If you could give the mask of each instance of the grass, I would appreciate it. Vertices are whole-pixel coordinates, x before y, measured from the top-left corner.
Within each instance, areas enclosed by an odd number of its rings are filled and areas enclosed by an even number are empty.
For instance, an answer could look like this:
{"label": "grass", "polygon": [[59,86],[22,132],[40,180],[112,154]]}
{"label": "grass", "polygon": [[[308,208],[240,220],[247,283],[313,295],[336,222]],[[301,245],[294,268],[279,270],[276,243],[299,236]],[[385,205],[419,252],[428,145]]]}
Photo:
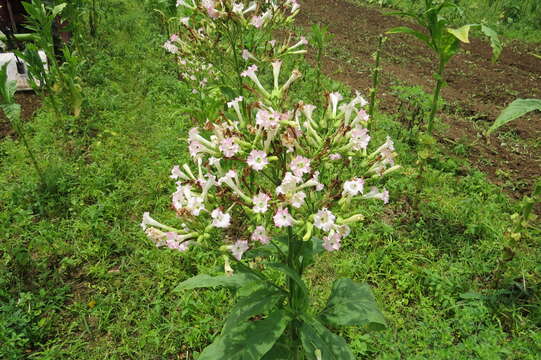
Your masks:
{"label": "grass", "polygon": [[[54,185],[46,191],[38,191],[36,178],[19,142],[6,137],[0,144],[0,359],[191,359],[213,339],[232,300],[227,290],[175,292],[175,285],[199,272],[218,272],[221,266],[220,257],[194,249],[186,253],[158,250],[145,237],[138,225],[143,211],[150,210],[159,220],[171,217],[168,203],[173,184],[168,179],[170,167],[188,157],[182,136],[192,125],[189,112],[191,90],[177,80],[174,66],[159,46],[164,38],[149,10],[128,0],[114,0],[104,5],[99,41],[88,43],[84,111],[80,120],[66,117],[60,122],[44,107],[28,125],[30,140]],[[404,175],[391,178],[387,185],[392,195],[392,206],[363,208],[368,220],[349,237],[340,252],[326,254],[308,275],[315,303],[323,306],[331,281],[344,276],[371,283],[389,323],[389,330],[371,334],[354,328],[343,330],[358,359],[538,359],[541,352],[541,281],[539,228],[525,233],[498,286],[493,282],[506,242],[505,233],[516,205],[464,159],[450,157],[442,147],[429,165],[418,213],[409,206],[414,192],[417,155],[407,130],[390,115],[378,114],[378,139],[388,133],[395,139]],[[295,96],[313,100],[315,91],[306,80],[295,88]],[[344,85],[325,79],[325,88],[348,92]],[[300,64],[307,79],[314,73],[306,64]]]}

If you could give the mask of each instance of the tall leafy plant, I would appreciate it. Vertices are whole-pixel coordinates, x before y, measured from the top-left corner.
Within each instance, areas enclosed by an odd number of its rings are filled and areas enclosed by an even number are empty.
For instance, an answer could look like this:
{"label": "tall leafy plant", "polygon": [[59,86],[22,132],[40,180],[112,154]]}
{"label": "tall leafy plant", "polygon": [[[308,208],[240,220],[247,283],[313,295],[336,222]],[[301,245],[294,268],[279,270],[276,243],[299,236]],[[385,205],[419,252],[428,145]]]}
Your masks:
{"label": "tall leafy plant", "polygon": [[429,134],[433,132],[434,121],[438,108],[438,101],[440,96],[441,90],[445,84],[445,68],[450,59],[456,55],[460,50],[462,43],[469,43],[469,33],[472,28],[478,28],[489,38],[493,51],[493,62],[498,59],[502,50],[502,45],[495,31],[483,24],[471,24],[465,25],[459,28],[451,28],[449,22],[442,14],[443,10],[447,8],[457,8],[456,4],[447,0],[442,1],[428,0],[424,0],[424,8],[421,13],[403,12],[397,14],[411,18],[426,31],[426,33],[404,26],[396,27],[386,32],[389,34],[403,34],[412,35],[424,43],[436,53],[438,57],[438,66],[434,76],[436,80],[436,86],[434,90],[433,99],[427,126]]}
{"label": "tall leafy plant", "polygon": [[21,106],[15,102],[16,82],[8,80],[7,72],[8,62],[0,68],[0,107],[14,128],[18,136],[24,144],[28,157],[33,165],[40,180],[43,189],[46,187],[46,181],[42,170],[36,159],[34,153],[25,136],[21,119]]}

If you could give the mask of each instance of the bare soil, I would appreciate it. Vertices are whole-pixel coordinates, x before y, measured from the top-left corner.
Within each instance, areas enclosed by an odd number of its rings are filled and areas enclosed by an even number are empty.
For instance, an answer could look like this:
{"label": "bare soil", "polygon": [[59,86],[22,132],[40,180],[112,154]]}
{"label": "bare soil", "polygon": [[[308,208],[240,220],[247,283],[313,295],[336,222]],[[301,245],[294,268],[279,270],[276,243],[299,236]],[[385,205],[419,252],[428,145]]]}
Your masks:
{"label": "bare soil", "polygon": [[[499,61],[494,64],[491,60],[491,50],[487,40],[474,38],[448,65],[446,71],[447,86],[443,89],[443,96],[448,104],[439,115],[448,124],[448,130],[437,135],[445,144],[466,143],[470,146],[469,159],[496,184],[507,185],[505,189],[517,198],[530,192],[534,183],[541,175],[541,117],[539,113],[515,121],[490,138],[488,144],[480,135],[498,115],[504,107],[517,98],[541,98],[541,60],[530,54],[541,49],[541,44],[524,44],[514,42],[506,45]],[[323,70],[327,75],[367,94],[371,84],[371,70],[374,65],[373,55],[376,50],[379,35],[395,26],[409,26],[421,30],[413,24],[394,16],[386,15],[379,9],[352,4],[345,0],[301,0],[302,10],[297,19],[298,25],[308,30],[314,24],[326,24],[334,37],[323,61]],[[382,79],[380,85],[379,108],[390,113],[398,112],[399,100],[393,95],[390,87],[394,85],[421,85],[426,92],[431,93],[435,83],[432,75],[436,65],[436,59],[433,53],[415,38],[404,35],[392,35],[386,41],[382,55]],[[523,184],[520,186],[508,186],[513,183]]]}
{"label": "bare soil", "polygon": [[[27,121],[31,119],[36,111],[41,107],[41,100],[35,93],[31,92],[20,92],[15,94],[15,98],[17,103],[21,105],[22,112],[21,115],[23,121]],[[1,110],[0,112],[0,139],[1,139],[7,136],[14,136],[14,129],[12,129],[10,122],[5,116]]]}

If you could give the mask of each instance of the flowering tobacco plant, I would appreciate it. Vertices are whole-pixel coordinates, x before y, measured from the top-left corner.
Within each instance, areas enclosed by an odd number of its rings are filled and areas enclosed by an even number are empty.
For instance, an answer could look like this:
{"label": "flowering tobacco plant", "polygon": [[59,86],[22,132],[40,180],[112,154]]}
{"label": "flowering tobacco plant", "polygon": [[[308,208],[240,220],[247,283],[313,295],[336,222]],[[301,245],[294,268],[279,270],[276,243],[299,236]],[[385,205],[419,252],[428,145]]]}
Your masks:
{"label": "flowering tobacco plant", "polygon": [[[271,0],[249,2],[225,0],[178,0],[177,5],[179,10],[178,29],[163,45],[167,52],[174,54],[184,79],[192,79],[205,80],[203,85],[214,84],[231,95],[231,87],[236,88],[236,92],[243,94],[243,79],[238,76],[247,63],[254,63],[307,52],[303,47],[308,42],[303,38],[297,41],[290,37],[280,43],[272,38],[272,31],[278,29],[283,30],[287,25],[292,23],[299,10],[299,5],[296,0],[279,1]],[[204,79],[199,79],[200,73],[208,71],[210,65],[215,76],[204,76]]]}
{"label": "flowering tobacco plant", "polygon": [[177,187],[172,196],[172,205],[182,225],[173,227],[158,222],[145,212],[141,226],[156,245],[180,251],[196,247],[219,250],[226,254],[225,275],[214,277],[199,275],[180,284],[179,289],[222,286],[238,289],[239,299],[216,340],[202,352],[199,359],[354,359],[344,339],[332,333],[327,327],[361,325],[376,329],[386,326],[368,285],[355,283],[348,279],[340,279],[335,282],[326,308],[317,314],[311,309],[308,288],[302,277],[306,269],[313,264],[317,253],[338,251],[350,233],[352,225],[365,219],[363,214],[351,211],[364,201],[389,202],[389,192],[377,186],[381,177],[400,168],[395,163],[396,154],[391,138],[378,146],[373,146],[367,126],[370,119],[365,109],[367,102],[360,94],[346,101],[340,93],[329,93],[324,110],[302,102],[290,104],[287,91],[302,74],[296,70],[282,79],[280,59],[263,66],[273,74],[272,86],[266,86],[259,78],[257,65],[251,65],[240,74],[251,82],[252,102],[239,95],[227,103],[227,112],[199,127],[192,128],[188,135],[188,148],[192,162],[172,167],[171,176]]}

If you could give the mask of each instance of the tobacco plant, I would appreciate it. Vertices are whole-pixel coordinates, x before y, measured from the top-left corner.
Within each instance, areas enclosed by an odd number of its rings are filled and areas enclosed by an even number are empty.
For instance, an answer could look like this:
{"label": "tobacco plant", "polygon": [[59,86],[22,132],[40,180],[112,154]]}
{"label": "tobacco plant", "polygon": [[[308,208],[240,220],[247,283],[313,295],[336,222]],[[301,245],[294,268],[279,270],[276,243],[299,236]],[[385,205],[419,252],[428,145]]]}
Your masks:
{"label": "tobacco plant", "polygon": [[298,2],[291,0],[282,2],[270,1],[255,3],[204,0],[200,2],[189,0],[177,1],[178,16],[167,22],[168,26],[175,30],[163,46],[169,53],[174,54],[179,70],[180,78],[190,86],[199,103],[198,109],[193,109],[197,118],[203,120],[226,98],[235,94],[244,95],[245,89],[245,80],[239,75],[246,66],[298,54],[305,53],[303,47],[308,42],[303,38],[292,44],[292,35],[279,42],[273,38],[273,33],[278,30],[283,31],[293,20],[299,10]]}
{"label": "tobacco plant", "polygon": [[433,128],[433,124],[438,108],[438,102],[441,90],[445,83],[445,67],[452,57],[454,57],[460,50],[462,43],[469,43],[469,32],[471,28],[479,28],[485,35],[489,37],[493,52],[493,61],[497,60],[502,50],[502,46],[495,31],[483,24],[471,24],[465,25],[459,28],[451,28],[448,20],[442,14],[443,10],[447,8],[457,8],[457,5],[452,2],[447,0],[443,1],[425,0],[425,7],[421,13],[401,12],[396,14],[409,17],[416,21],[427,32],[424,33],[405,26],[396,27],[386,32],[389,34],[406,34],[414,36],[423,42],[437,54],[438,58],[438,66],[437,70],[434,74],[436,81],[436,86],[434,90],[433,99],[427,126],[428,134],[432,134]]}
{"label": "tobacco plant", "polygon": [[367,326],[372,329],[383,328],[385,323],[368,285],[356,283],[348,279],[340,279],[335,282],[326,308],[318,312],[310,306],[309,288],[302,277],[306,270],[315,263],[316,256],[324,252],[338,251],[351,231],[350,226],[365,219],[361,211],[355,210],[365,201],[390,201],[388,192],[377,187],[382,177],[398,169],[393,143],[389,137],[381,146],[373,147],[367,127],[369,118],[363,107],[368,104],[360,94],[346,102],[339,93],[329,93],[327,109],[317,109],[311,104],[290,103],[287,95],[289,87],[302,75],[295,69],[281,86],[281,61],[277,60],[266,66],[273,69],[274,86],[269,88],[259,79],[257,66],[251,66],[240,75],[252,81],[254,100],[245,105],[249,111],[243,114],[240,105],[247,100],[242,97],[233,98],[227,105],[230,111],[190,130],[188,135],[189,151],[193,161],[172,167],[171,176],[178,186],[172,197],[172,205],[179,219],[176,226],[165,225],[144,214],[141,225],[150,239],[158,245],[181,251],[196,248],[214,252],[220,249],[227,255],[224,275],[215,276],[199,275],[180,284],[178,289],[224,286],[237,290],[238,301],[226,319],[221,334],[202,353],[199,359],[355,359],[344,339],[332,333],[329,328],[354,325]]}

